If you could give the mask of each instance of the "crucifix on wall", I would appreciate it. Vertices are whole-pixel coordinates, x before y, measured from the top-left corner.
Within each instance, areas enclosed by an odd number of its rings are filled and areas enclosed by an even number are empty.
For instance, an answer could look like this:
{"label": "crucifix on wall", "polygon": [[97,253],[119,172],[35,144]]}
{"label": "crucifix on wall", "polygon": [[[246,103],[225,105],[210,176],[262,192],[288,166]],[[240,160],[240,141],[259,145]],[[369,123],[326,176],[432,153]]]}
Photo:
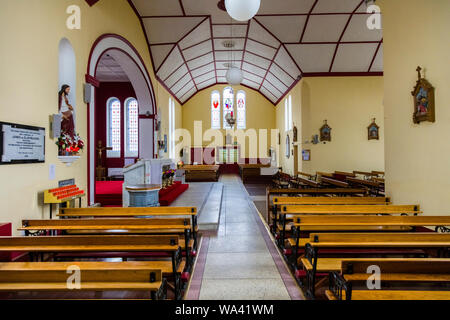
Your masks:
{"label": "crucifix on wall", "polygon": [[102,166],[102,162],[103,152],[106,151],[111,150],[114,148],[110,147],[103,146],[102,140],[99,140],[96,149],[98,156],[98,158],[96,170],[96,179],[97,181],[101,181],[106,180],[106,168]]}

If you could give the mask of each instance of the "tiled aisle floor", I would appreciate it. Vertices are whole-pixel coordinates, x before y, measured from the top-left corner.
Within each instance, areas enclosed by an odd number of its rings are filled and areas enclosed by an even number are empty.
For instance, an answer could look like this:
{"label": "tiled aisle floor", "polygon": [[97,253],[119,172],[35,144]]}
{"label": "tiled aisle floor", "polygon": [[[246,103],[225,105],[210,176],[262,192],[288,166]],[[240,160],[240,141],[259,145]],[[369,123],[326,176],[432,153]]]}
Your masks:
{"label": "tiled aisle floor", "polygon": [[220,180],[224,185],[224,190],[220,225],[217,233],[211,233],[203,237],[202,246],[187,299],[206,299],[219,300],[228,299],[232,300],[291,299],[301,299],[300,291],[284,265],[282,260],[275,248],[248,195],[238,176],[224,175]]}

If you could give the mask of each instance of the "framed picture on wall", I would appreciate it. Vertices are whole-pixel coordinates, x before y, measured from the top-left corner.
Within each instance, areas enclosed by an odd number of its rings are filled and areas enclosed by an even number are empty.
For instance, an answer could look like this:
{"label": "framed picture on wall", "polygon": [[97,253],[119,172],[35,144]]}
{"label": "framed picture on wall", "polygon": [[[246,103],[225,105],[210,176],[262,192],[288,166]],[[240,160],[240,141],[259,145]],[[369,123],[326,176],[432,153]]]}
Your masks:
{"label": "framed picture on wall", "polygon": [[414,99],[414,108],[413,119],[414,123],[418,124],[424,121],[435,122],[435,89],[426,79],[422,77],[421,72],[422,68],[418,66],[416,70],[418,73],[418,79],[416,85],[414,89],[411,93]]}
{"label": "framed picture on wall", "polygon": [[305,161],[310,161],[311,159],[311,150],[307,149],[303,149],[305,150],[302,150],[302,160]]}
{"label": "framed picture on wall", "polygon": [[368,127],[368,140],[379,140],[379,127],[376,123],[375,120],[377,119],[373,118],[372,120],[373,120],[371,124]]}

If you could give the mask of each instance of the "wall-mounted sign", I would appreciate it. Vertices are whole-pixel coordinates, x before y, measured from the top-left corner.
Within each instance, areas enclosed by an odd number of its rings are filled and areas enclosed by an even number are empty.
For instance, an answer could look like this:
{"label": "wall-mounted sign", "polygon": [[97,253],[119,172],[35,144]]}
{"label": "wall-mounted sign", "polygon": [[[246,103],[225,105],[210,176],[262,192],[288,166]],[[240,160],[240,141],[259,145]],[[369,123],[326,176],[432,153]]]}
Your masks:
{"label": "wall-mounted sign", "polygon": [[12,164],[35,163],[41,163],[45,162],[45,128],[10,123],[0,122],[0,165]]}

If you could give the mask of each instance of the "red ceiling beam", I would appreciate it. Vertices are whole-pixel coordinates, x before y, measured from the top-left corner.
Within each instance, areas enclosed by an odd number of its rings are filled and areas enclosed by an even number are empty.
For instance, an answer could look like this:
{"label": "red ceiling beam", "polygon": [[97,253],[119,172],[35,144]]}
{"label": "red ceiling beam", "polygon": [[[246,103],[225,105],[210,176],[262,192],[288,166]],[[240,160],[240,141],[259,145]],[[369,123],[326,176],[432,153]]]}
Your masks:
{"label": "red ceiling beam", "polygon": [[299,42],[301,43],[303,41],[304,35],[306,31],[309,21],[310,18],[312,14],[312,12],[316,6],[318,2],[318,0],[316,0],[313,4],[307,16],[304,27],[301,34]]}
{"label": "red ceiling beam", "polygon": [[341,34],[335,49],[332,60],[330,65],[329,72],[332,72],[333,67],[336,56],[341,42],[350,23],[352,19],[354,14],[360,7],[364,2],[366,0],[361,0],[361,1],[358,6],[357,6],[349,17],[345,26],[342,33]]}
{"label": "red ceiling beam", "polygon": [[370,72],[370,70],[371,70],[375,60],[377,56],[383,42],[383,38],[378,44],[378,45],[375,52],[370,64],[369,69],[368,67],[368,72]]}
{"label": "red ceiling beam", "polygon": [[274,55],[272,60],[268,68],[267,69],[265,76],[263,78],[261,85],[259,89],[261,89],[262,86],[264,82],[265,79],[266,81],[266,77],[276,57],[282,46],[281,43],[278,49],[275,53],[275,55]]}
{"label": "red ceiling beam", "polygon": [[186,14],[184,6],[182,0],[179,0],[179,5],[180,5],[183,16],[186,16]]}
{"label": "red ceiling beam", "polygon": [[98,2],[100,0],[86,0],[87,4],[90,6],[92,6]]}
{"label": "red ceiling beam", "polygon": [[[213,57],[214,61],[216,61],[215,48],[214,37],[212,23],[211,15],[209,18],[210,27],[211,39],[212,48],[213,52]],[[214,65],[214,69],[216,81],[217,82],[218,80],[216,66],[215,62]]]}

